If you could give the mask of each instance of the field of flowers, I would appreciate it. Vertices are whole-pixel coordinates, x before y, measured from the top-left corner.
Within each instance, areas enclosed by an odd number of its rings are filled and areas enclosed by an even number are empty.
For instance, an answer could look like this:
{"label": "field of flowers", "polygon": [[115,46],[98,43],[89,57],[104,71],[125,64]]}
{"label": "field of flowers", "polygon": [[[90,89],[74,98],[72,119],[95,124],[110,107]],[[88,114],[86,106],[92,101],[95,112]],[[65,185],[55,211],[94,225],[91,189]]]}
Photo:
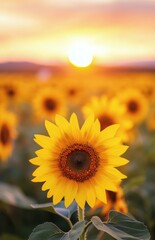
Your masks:
{"label": "field of flowers", "polygon": [[[119,124],[117,135],[123,145],[129,146],[122,159],[128,159],[129,163],[125,164],[125,160],[118,159],[118,170],[127,176],[118,185],[117,192],[113,191],[104,178],[103,183],[107,185],[107,204],[97,200],[93,206],[92,202],[93,194],[87,198],[87,203],[85,215],[88,220],[95,215],[99,216],[104,222],[107,218],[111,209],[129,216],[145,224],[149,230],[152,240],[155,239],[155,71],[117,71],[100,71],[88,69],[87,71],[81,70],[75,70],[63,72],[58,72],[54,74],[45,71],[41,71],[37,73],[0,73],[0,240],[21,240],[28,239],[31,233],[36,226],[45,222],[52,222],[59,226],[64,232],[68,231],[68,222],[53,210],[50,212],[48,204],[35,209],[38,204],[52,203],[51,197],[47,198],[47,191],[42,191],[42,181],[31,182],[33,175],[36,177],[41,175],[33,173],[36,168],[29,160],[35,158],[35,153],[39,148],[34,139],[34,135],[39,134],[48,136],[45,126],[45,120],[55,123],[55,117],[60,115],[69,120],[72,113],[76,113],[80,127],[92,113],[99,121],[102,130],[114,124]],[[107,238],[99,231],[90,228],[88,235],[88,239],[116,239],[112,237]],[[73,202],[70,208],[72,224],[77,222],[77,213]],[[37,144],[40,140],[41,144],[46,145],[46,138],[43,144],[38,137]],[[42,158],[45,158],[46,152],[44,152]],[[53,239],[62,239],[60,238],[50,238]]]}

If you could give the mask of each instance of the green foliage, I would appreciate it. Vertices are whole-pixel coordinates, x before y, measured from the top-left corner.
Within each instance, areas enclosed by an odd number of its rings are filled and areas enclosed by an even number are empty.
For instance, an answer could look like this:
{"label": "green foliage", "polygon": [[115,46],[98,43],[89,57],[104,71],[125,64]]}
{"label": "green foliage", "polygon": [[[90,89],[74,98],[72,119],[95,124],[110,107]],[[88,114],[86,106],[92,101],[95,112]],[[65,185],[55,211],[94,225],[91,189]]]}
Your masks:
{"label": "green foliage", "polygon": [[55,206],[51,203],[37,204],[31,204],[31,207],[35,209],[39,209],[51,212],[52,213],[56,214],[60,216],[70,218],[72,214],[76,211],[76,206],[75,202],[68,208],[64,208],[64,206],[62,202],[60,203],[59,204]]}
{"label": "green foliage", "polygon": [[148,231],[146,226],[141,222],[138,221],[134,219],[132,219],[125,215],[119,212],[113,211],[111,211],[109,215],[108,221],[106,223],[102,222],[100,218],[96,216],[92,217],[91,222],[92,220],[92,223],[97,229],[106,233],[112,237],[112,238],[106,235],[104,236],[104,240],[112,240],[113,238],[119,240],[132,240],[130,239],[137,240],[148,240],[150,239],[150,235]]}
{"label": "green foliage", "polygon": [[78,222],[73,226],[69,232],[65,233],[65,234],[62,238],[61,240],[77,240],[77,238],[79,238],[84,229],[85,225],[85,222],[84,221],[80,221]]}
{"label": "green foliage", "polygon": [[82,221],[77,223],[66,233],[64,232],[54,224],[52,223],[47,222],[39,225],[35,228],[28,239],[29,240],[61,240],[77,240],[80,236],[83,231],[85,225],[84,221]]}
{"label": "green foliage", "polygon": [[64,234],[65,233],[54,224],[49,222],[45,222],[45,223],[38,225],[33,231],[30,236],[28,240],[56,240],[61,239],[61,238]]}
{"label": "green foliage", "polygon": [[21,190],[18,187],[10,185],[6,183],[2,183],[1,181],[0,186],[0,201],[1,201],[8,204],[18,207],[27,208],[25,209],[30,209],[31,207],[30,205],[36,202],[30,198],[29,198],[23,194]]}

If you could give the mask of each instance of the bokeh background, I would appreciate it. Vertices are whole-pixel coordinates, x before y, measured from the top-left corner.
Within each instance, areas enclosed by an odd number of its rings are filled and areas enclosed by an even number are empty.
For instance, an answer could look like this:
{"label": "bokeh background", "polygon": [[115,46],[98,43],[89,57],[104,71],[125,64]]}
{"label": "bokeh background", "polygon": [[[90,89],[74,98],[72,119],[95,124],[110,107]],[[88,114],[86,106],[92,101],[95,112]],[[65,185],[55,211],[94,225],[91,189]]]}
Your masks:
{"label": "bokeh background", "polygon": [[[68,119],[73,111],[78,115],[80,125],[92,110],[100,121],[102,129],[114,123],[119,123],[121,127],[119,133],[123,143],[130,146],[125,155],[131,162],[121,169],[128,177],[121,185],[117,195],[109,194],[109,204],[105,207],[98,202],[93,210],[89,208],[85,217],[89,218],[94,214],[98,214],[105,220],[110,209],[114,209],[127,214],[146,224],[151,234],[151,240],[155,239],[155,94],[155,0],[149,0],[50,0],[0,0],[0,240],[20,240],[27,239],[35,226],[46,221],[52,221],[58,224],[66,232],[68,227],[58,216],[50,213],[34,210],[29,206],[33,203],[43,203],[51,201],[46,198],[46,192],[41,192],[41,183],[31,183],[33,168],[28,159],[35,157],[34,153],[38,148],[33,140],[34,134],[47,134],[44,125],[45,118],[54,122],[55,114],[60,114]],[[91,230],[90,239],[102,239],[104,238]],[[72,222],[76,221],[76,212],[72,217]]]}

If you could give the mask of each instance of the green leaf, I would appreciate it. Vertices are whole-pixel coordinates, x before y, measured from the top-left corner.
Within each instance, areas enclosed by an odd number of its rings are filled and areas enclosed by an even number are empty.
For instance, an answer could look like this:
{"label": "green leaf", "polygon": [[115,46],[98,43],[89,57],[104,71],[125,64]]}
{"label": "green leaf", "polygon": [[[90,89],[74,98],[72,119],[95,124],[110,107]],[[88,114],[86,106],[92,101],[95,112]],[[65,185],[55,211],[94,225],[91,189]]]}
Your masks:
{"label": "green leaf", "polygon": [[83,231],[85,226],[85,221],[79,221],[81,222],[77,222],[72,228],[69,232],[65,233],[65,235],[60,239],[63,240],[77,240],[79,238]]}
{"label": "green leaf", "polygon": [[38,209],[46,211],[59,215],[63,217],[64,216],[68,218],[70,218],[72,214],[76,211],[77,211],[77,205],[74,201],[68,208],[65,208],[64,206],[63,200],[62,202],[58,203],[60,204],[54,205],[51,203],[35,204],[31,204],[31,207],[35,209]]}
{"label": "green leaf", "polygon": [[66,233],[64,232],[54,224],[49,222],[44,223],[39,225],[35,228],[34,229],[30,236],[28,240],[76,240],[79,238],[83,231],[85,226],[85,222],[83,221],[79,222],[77,222],[72,228],[69,232]]}
{"label": "green leaf", "polygon": [[64,234],[65,233],[54,224],[49,222],[45,222],[45,223],[39,225],[35,228],[34,229],[30,236],[29,236],[28,240],[60,240],[61,238]]}
{"label": "green leaf", "polygon": [[39,209],[43,210],[59,215],[63,217],[64,216],[69,218],[70,217],[70,213],[69,209],[61,207],[56,207],[51,203],[46,203],[42,204],[31,204],[31,207],[35,209]]}
{"label": "green leaf", "polygon": [[[120,240],[148,240],[150,239],[150,235],[148,230],[146,226],[143,223],[129,217],[119,212],[113,211],[111,211],[107,222],[103,223],[99,217],[95,216],[91,218],[92,223],[98,230],[103,231],[111,236],[115,239]],[[105,238],[106,240],[110,240],[109,238]]]}
{"label": "green leaf", "polygon": [[0,201],[1,201],[8,204],[18,207],[29,209],[31,209],[31,204],[35,203],[35,201],[28,197],[23,194],[20,189],[15,186],[7,184],[8,183],[2,183],[1,181],[0,186]]}

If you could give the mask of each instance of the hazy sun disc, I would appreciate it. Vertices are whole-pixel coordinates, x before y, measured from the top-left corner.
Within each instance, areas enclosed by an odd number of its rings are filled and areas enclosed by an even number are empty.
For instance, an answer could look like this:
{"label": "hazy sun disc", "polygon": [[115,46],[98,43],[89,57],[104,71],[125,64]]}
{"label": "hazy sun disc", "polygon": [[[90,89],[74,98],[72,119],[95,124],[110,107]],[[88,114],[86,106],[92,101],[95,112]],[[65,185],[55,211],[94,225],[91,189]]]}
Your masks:
{"label": "hazy sun disc", "polygon": [[85,67],[89,66],[92,62],[93,58],[93,52],[91,48],[87,43],[83,42],[79,42],[81,41],[77,42],[74,42],[70,47],[68,54],[69,61],[74,65],[78,67]]}

